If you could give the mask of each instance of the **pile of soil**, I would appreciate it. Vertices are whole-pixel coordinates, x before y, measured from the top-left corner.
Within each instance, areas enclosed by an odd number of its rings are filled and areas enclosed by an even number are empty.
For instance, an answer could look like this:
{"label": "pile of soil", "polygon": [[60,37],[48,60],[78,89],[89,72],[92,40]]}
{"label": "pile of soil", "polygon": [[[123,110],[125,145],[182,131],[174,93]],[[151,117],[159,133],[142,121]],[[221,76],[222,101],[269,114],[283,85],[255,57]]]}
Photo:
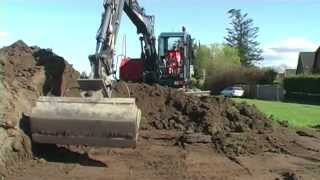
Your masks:
{"label": "pile of soil", "polygon": [[217,151],[223,153],[230,158],[242,155],[252,155],[267,152],[290,154],[297,152],[299,156],[304,154],[299,153],[294,140],[296,136],[295,132],[291,133],[289,129],[280,127],[274,128],[272,120],[262,113],[254,106],[243,103],[236,103],[229,98],[221,97],[198,97],[185,94],[177,90],[156,85],[151,86],[146,84],[136,84],[120,82],[116,84],[114,91],[114,96],[119,97],[129,97],[136,98],[136,103],[143,113],[141,128],[145,130],[176,130],[181,132],[182,134],[178,139],[177,143],[182,145],[196,143],[212,143]]}
{"label": "pile of soil", "polygon": [[254,107],[244,104],[238,104],[228,98],[222,97],[199,97],[187,95],[182,92],[177,90],[156,85],[152,86],[145,84],[135,84],[117,83],[114,92],[114,96],[128,97],[128,87],[130,92],[130,97],[136,98],[136,103],[143,113],[142,128],[149,129],[147,128],[165,129],[167,130],[174,129],[191,132],[200,133],[204,133],[210,135],[214,135],[226,132],[244,132],[254,130],[261,130],[272,129],[271,121]]}
{"label": "pile of soil", "polygon": [[0,85],[1,89],[0,94],[1,107],[0,112],[0,167],[6,165],[15,163],[17,160],[24,159],[31,156],[31,145],[30,140],[24,133],[28,128],[25,119],[39,96],[79,96],[80,92],[76,81],[80,75],[76,70],[61,57],[55,54],[49,49],[42,49],[38,47],[30,47],[22,41],[17,41],[17,42],[7,47],[0,49],[1,80]]}
{"label": "pile of soil", "polygon": [[[23,88],[35,92],[39,95],[48,96],[80,96],[79,86],[77,80],[81,75],[66,61],[61,57],[53,53],[51,49],[44,49],[34,46],[30,47],[22,41],[18,41],[10,46],[0,49],[0,63],[2,64],[4,71],[4,82],[13,89]],[[32,88],[33,84],[38,86]]]}

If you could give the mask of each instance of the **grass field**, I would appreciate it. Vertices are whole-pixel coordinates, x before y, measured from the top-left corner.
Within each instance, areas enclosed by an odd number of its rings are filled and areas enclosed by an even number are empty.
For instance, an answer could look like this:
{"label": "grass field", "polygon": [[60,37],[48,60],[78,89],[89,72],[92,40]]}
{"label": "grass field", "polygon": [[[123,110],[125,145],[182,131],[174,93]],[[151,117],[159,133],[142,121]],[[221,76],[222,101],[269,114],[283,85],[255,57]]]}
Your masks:
{"label": "grass field", "polygon": [[298,127],[308,127],[318,125],[320,125],[320,106],[313,105],[309,105],[290,103],[279,102],[267,101],[258,100],[246,99],[240,99],[236,98],[232,100],[234,100],[237,102],[241,102],[245,101],[249,104],[255,105],[257,106],[259,110],[263,112],[269,116],[271,115],[277,120],[284,121],[288,121],[290,125]]}

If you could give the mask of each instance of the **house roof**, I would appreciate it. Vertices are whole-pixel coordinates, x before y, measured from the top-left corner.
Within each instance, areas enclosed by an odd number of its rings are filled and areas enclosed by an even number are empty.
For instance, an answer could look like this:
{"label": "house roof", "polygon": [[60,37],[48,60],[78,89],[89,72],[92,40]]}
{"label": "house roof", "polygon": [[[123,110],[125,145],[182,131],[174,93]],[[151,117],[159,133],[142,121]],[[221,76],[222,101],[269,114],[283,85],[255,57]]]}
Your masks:
{"label": "house roof", "polygon": [[314,52],[301,52],[299,56],[299,65],[303,67],[300,68],[303,68],[303,72],[305,73],[310,72],[312,72],[314,64],[315,56],[316,53]]}
{"label": "house roof", "polygon": [[314,68],[313,66],[314,70],[320,70],[320,47],[319,47],[316,52],[315,55]]}

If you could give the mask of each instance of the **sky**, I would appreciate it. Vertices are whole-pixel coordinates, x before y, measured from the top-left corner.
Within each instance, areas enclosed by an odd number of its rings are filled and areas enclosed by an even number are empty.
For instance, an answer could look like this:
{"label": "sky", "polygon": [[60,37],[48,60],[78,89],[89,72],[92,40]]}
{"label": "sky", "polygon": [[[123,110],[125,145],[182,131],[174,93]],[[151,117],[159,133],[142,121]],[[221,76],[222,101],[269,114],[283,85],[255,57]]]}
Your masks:
{"label": "sky", "polygon": [[[258,40],[261,47],[264,51],[263,55],[265,59],[262,63],[263,66],[277,66],[295,68],[298,60],[298,53],[302,51],[315,51],[320,44],[320,26],[316,24],[320,18],[320,0],[226,0],[220,1],[212,0],[140,0],[140,5],[146,9],[146,14],[155,15],[156,20],[155,24],[156,36],[163,32],[180,31],[182,26],[186,26],[189,33],[202,44],[223,43],[230,20],[227,15],[228,10],[234,8],[240,9],[249,15],[254,21],[255,26],[260,28]],[[89,71],[88,55],[94,53],[96,42],[95,38],[97,30],[100,24],[101,14],[103,10],[103,0],[0,0],[0,47],[9,45],[18,40],[22,40],[31,46],[36,45],[42,48],[51,48],[57,54],[65,58],[79,71]],[[130,57],[140,57],[140,47],[136,29],[124,13],[117,43],[117,55],[123,54],[122,46],[124,37],[126,37],[127,50],[126,54]]]}

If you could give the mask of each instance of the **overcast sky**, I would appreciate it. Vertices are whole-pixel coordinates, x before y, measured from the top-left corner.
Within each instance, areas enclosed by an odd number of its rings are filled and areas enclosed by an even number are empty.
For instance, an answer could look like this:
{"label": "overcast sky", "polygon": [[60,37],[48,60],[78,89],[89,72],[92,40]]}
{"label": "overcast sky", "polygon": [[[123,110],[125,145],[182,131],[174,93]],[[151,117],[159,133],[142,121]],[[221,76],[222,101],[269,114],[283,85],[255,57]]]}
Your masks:
{"label": "overcast sky", "polygon": [[[226,12],[232,8],[240,8],[243,12],[247,12],[251,18],[253,18],[256,26],[260,27],[259,40],[264,51],[264,55],[265,59],[263,63],[266,66],[278,66],[284,64],[291,67],[296,67],[298,52],[303,51],[314,51],[320,44],[320,27],[318,24],[320,17],[320,0],[225,0],[221,1],[213,0],[140,0],[140,4],[145,7],[147,13],[152,14],[156,16],[156,35],[168,31],[179,31],[182,26],[186,26],[189,32],[198,40],[203,44],[216,43],[222,43],[224,39],[229,22]],[[0,46],[5,46],[10,44],[19,39],[23,40],[29,45],[37,45],[43,48],[51,48],[58,54],[64,57],[80,71],[89,70],[88,55],[93,53],[95,48],[95,35],[100,22],[103,0],[0,0]],[[124,14],[118,41],[118,49],[117,53],[121,55],[121,47],[123,36],[126,35],[127,39],[127,55],[134,57],[140,56],[140,48],[135,28]]]}

